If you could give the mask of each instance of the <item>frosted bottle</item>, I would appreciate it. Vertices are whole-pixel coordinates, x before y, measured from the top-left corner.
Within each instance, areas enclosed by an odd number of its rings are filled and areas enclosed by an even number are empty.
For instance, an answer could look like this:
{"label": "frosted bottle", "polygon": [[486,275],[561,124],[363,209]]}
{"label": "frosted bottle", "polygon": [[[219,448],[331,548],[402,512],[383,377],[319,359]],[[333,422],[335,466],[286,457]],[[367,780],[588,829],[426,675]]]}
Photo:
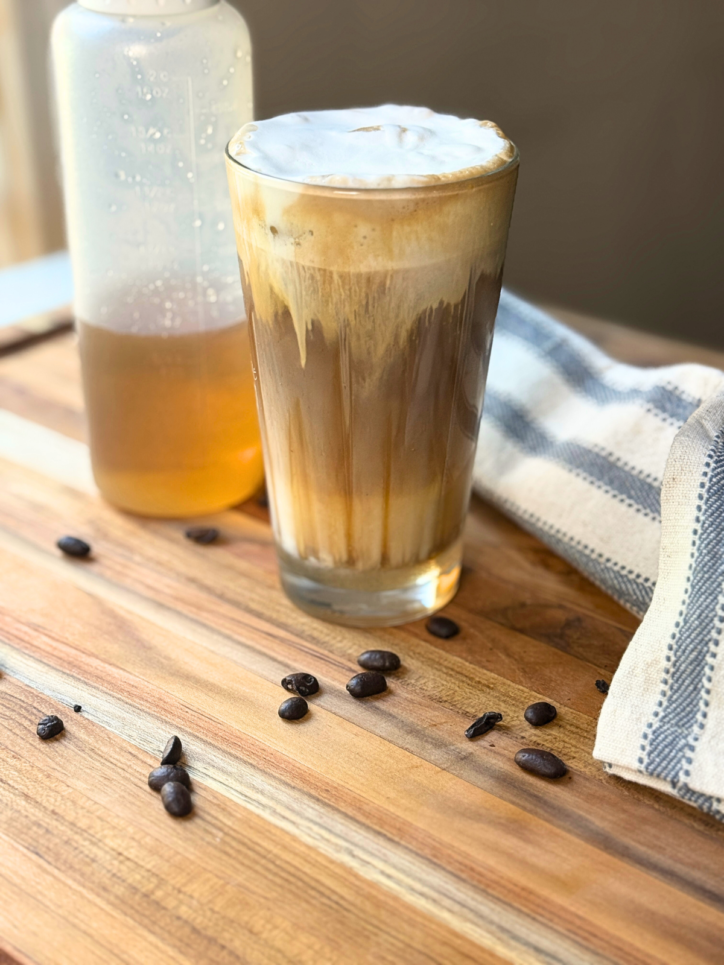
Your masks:
{"label": "frosted bottle", "polygon": [[111,502],[130,511],[157,516],[190,516],[216,511],[250,496],[261,484],[263,473],[246,323],[223,158],[227,140],[252,114],[251,43],[244,19],[224,0],[81,0],[61,11],[53,26],[52,47],[68,233],[93,470],[99,489]]}

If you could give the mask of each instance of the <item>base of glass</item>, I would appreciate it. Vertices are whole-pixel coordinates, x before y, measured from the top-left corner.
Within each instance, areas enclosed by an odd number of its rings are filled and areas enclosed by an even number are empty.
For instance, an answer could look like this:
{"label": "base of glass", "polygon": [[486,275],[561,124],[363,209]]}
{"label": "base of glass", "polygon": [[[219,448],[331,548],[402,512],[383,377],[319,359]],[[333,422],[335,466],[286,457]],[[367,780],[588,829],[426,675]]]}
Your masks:
{"label": "base of glass", "polygon": [[300,609],[322,620],[348,626],[365,628],[394,626],[418,620],[440,609],[452,599],[458,588],[461,570],[462,540],[457,540],[452,546],[424,563],[413,566],[369,571],[321,566],[292,556],[283,550],[278,549],[282,585],[288,597]]}

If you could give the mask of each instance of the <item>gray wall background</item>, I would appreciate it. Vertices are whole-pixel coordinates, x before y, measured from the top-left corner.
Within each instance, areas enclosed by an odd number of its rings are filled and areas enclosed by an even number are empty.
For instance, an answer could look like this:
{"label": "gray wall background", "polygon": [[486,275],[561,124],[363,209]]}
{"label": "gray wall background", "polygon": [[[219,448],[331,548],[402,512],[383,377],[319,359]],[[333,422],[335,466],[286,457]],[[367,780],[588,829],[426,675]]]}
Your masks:
{"label": "gray wall background", "polygon": [[[388,101],[426,105],[440,111],[495,120],[520,147],[522,162],[506,270],[506,283],[533,300],[724,348],[722,244],[724,233],[724,0],[232,0],[247,18],[254,42],[257,117],[298,110],[373,104]],[[11,0],[23,33],[38,166],[37,177],[49,249],[64,244],[58,186],[47,159],[49,120],[45,55],[50,20],[69,0]]]}
{"label": "gray wall background", "polygon": [[391,102],[422,104],[440,111],[495,120],[520,147],[521,171],[507,262],[506,283],[534,299],[660,332],[724,347],[722,244],[724,224],[724,137],[722,121],[724,94],[724,2],[718,0],[337,0],[233,0],[248,20],[254,42],[257,116],[264,117],[287,111]]}

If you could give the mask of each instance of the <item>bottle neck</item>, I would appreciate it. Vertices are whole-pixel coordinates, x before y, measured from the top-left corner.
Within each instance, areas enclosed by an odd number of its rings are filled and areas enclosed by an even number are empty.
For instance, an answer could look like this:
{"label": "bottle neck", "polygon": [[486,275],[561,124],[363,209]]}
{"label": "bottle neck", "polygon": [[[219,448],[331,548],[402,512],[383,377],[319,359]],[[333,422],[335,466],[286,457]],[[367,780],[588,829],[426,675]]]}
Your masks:
{"label": "bottle neck", "polygon": [[97,12],[115,15],[164,17],[194,12],[211,7],[217,4],[221,0],[78,0],[80,6]]}

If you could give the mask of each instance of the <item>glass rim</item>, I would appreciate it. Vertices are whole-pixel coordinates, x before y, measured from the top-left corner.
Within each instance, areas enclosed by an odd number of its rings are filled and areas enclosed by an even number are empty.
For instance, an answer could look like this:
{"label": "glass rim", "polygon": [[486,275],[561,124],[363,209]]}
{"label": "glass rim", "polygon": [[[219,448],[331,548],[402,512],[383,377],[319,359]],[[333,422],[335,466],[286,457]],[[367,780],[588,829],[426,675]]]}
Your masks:
{"label": "glass rim", "polygon": [[229,147],[236,134],[225,146],[226,159],[245,172],[263,181],[283,187],[295,186],[298,191],[300,186],[305,187],[305,193],[354,197],[388,196],[399,193],[441,192],[442,191],[453,192],[457,189],[466,189],[478,182],[496,180],[506,174],[513,168],[518,166],[520,158],[518,149],[512,141],[508,142],[513,146],[514,152],[512,157],[500,167],[459,179],[449,179],[419,184],[399,186],[395,185],[370,187],[358,186],[346,186],[303,182],[257,171],[244,164],[230,153]]}

